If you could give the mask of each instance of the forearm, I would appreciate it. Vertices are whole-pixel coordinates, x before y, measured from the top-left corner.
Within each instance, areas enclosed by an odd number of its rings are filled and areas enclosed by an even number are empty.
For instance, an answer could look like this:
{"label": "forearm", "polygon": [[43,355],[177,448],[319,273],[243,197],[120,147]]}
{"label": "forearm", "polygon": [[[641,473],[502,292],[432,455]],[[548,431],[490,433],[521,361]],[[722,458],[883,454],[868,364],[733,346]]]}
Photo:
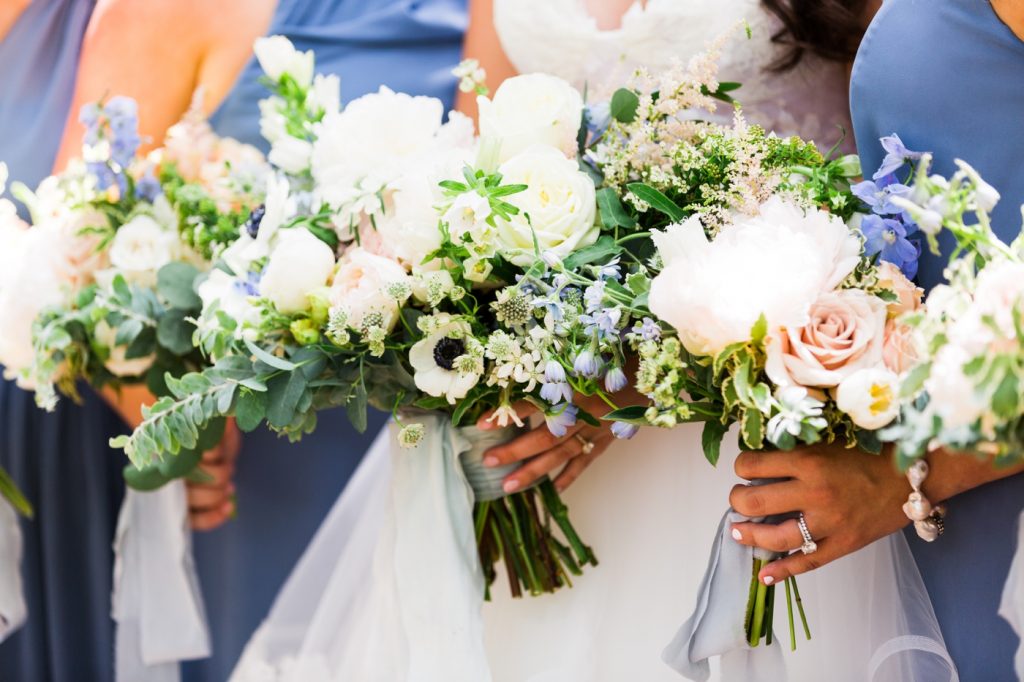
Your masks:
{"label": "forearm", "polygon": [[130,428],[135,429],[142,421],[142,407],[151,405],[156,399],[144,384],[134,384],[115,389],[109,386],[102,389],[100,393],[103,398],[119,415]]}
{"label": "forearm", "polygon": [[927,457],[930,471],[924,490],[929,499],[935,503],[947,500],[957,495],[982,485],[1024,472],[1024,464],[1010,467],[996,467],[991,459],[983,459],[970,455],[950,452],[944,449],[931,452]]}

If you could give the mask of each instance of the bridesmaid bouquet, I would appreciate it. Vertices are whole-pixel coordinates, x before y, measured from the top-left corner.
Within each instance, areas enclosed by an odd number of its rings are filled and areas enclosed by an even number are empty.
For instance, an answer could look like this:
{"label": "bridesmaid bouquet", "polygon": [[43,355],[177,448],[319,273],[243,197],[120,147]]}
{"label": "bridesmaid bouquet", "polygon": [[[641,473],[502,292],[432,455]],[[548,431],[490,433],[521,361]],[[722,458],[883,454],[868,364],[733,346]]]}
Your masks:
{"label": "bridesmaid bouquet", "polygon": [[[59,392],[78,400],[78,382],[84,380],[98,388],[144,382],[157,395],[166,394],[165,375],[179,376],[203,366],[205,361],[192,344],[192,319],[201,309],[193,284],[207,264],[211,245],[190,238],[197,225],[208,224],[222,228],[242,220],[261,197],[267,166],[258,150],[215,136],[195,112],[169,131],[165,148],[145,157],[139,155],[136,102],[122,96],[84,107],[80,119],[87,128],[82,158],[71,162],[67,171],[44,180],[36,192],[15,185],[13,192],[29,207],[33,225],[22,223],[8,205],[2,227],[5,262],[0,270],[0,360],[22,387],[34,390],[40,407],[53,409]],[[128,484],[150,490],[192,471],[202,451],[218,442],[222,422],[188,440],[189,455],[140,470],[130,466],[125,473]]]}
{"label": "bridesmaid bouquet", "polygon": [[901,422],[886,433],[887,438],[896,441],[900,465],[907,466],[937,445],[994,459],[998,465],[1018,464],[1024,452],[1024,236],[1009,244],[1002,242],[992,229],[990,214],[1000,197],[966,162],[956,161],[960,169],[950,179],[930,174],[930,157],[926,154],[918,162],[907,193],[893,200],[922,226],[932,250],[938,255],[937,233],[947,229],[958,244],[946,273],[949,282],[934,288],[928,298],[928,308],[907,314],[901,321],[910,331],[908,347],[913,351],[913,366],[902,383],[903,412]]}

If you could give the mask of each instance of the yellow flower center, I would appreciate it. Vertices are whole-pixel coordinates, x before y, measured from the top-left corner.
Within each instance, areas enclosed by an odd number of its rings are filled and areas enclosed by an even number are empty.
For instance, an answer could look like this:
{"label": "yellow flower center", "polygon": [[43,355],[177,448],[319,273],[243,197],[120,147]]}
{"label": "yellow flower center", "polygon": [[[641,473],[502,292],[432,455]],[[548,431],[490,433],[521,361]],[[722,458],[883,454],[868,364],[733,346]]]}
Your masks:
{"label": "yellow flower center", "polygon": [[872,414],[875,415],[885,412],[889,410],[893,400],[893,393],[890,384],[872,384],[869,393],[873,401],[869,407]]}

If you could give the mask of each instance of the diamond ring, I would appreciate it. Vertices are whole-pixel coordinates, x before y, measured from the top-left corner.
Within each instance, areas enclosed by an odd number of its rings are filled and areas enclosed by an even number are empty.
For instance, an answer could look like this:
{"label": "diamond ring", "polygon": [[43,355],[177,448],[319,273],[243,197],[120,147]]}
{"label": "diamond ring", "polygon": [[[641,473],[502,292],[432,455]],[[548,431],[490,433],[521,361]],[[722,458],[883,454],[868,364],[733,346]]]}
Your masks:
{"label": "diamond ring", "polygon": [[574,438],[581,444],[581,454],[585,455],[589,455],[595,448],[595,444],[578,433],[574,434]]}
{"label": "diamond ring", "polygon": [[804,514],[801,512],[798,519],[798,526],[803,539],[803,543],[800,548],[801,552],[806,555],[811,554],[817,551],[817,545],[809,531],[805,519]]}

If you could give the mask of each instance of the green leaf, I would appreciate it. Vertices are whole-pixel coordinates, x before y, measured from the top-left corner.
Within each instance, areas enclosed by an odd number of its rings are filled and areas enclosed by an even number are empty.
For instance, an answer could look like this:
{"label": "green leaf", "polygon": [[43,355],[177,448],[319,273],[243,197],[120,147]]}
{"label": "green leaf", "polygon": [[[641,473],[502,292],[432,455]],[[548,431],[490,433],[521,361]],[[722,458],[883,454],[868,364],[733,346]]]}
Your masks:
{"label": "green leaf", "polygon": [[639,98],[637,94],[631,90],[624,88],[619,88],[613,95],[610,102],[610,115],[616,120],[622,123],[630,123],[635,120],[637,111],[639,104]]}
{"label": "green leaf", "polygon": [[284,359],[272,355],[258,346],[250,340],[246,340],[245,343],[248,350],[259,360],[272,368],[287,372],[293,372],[297,368],[295,364]]}
{"label": "green leaf", "polygon": [[166,457],[156,465],[162,475],[172,480],[185,477],[195,469],[201,461],[203,450],[197,447],[192,449],[183,449],[175,456]]}
{"label": "green leaf", "polygon": [[702,433],[702,447],[706,458],[712,465],[716,465],[720,456],[721,444],[727,429],[721,422],[713,421],[706,421]]}
{"label": "green leaf", "polygon": [[31,505],[21,492],[16,483],[4,469],[0,466],[0,496],[8,501],[12,507],[24,516],[31,519],[34,515],[34,511]]}
{"label": "green leaf", "polygon": [[754,344],[758,345],[762,343],[767,335],[768,329],[768,324],[765,315],[762,313],[751,329],[751,339]]}
{"label": "green leaf", "polygon": [[626,186],[638,199],[648,204],[654,209],[665,215],[673,222],[681,222],[686,216],[686,212],[660,191],[648,185],[641,183],[631,183]]}
{"label": "green leaf", "polygon": [[269,403],[267,411],[267,421],[274,428],[282,429],[288,426],[294,419],[297,406],[306,388],[306,380],[300,372],[295,372],[277,377],[268,382]]}
{"label": "green leaf", "polygon": [[613,230],[617,227],[631,229],[636,226],[636,221],[626,212],[616,191],[612,188],[606,187],[597,191],[596,196],[602,222],[606,230]]}
{"label": "green leaf", "polygon": [[224,436],[227,420],[224,417],[212,419],[199,429],[199,435],[196,448],[201,452],[205,452],[214,448],[220,443]]}
{"label": "green leaf", "polygon": [[360,433],[364,433],[367,428],[367,412],[368,398],[365,384],[361,380],[354,385],[354,390],[346,405],[347,414],[354,428]]}
{"label": "green leaf", "polygon": [[750,356],[745,354],[743,357],[737,370],[733,375],[734,380],[733,384],[739,401],[747,406],[752,406],[753,402],[751,395],[751,377],[752,365]]}
{"label": "green leaf", "polygon": [[626,287],[630,292],[639,297],[648,293],[650,288],[651,280],[647,274],[640,272],[636,272],[629,274],[626,278]]}
{"label": "green leaf", "polygon": [[605,421],[616,421],[640,425],[647,425],[648,422],[645,416],[648,408],[639,404],[634,406],[629,406],[617,409],[605,415],[602,419]]}
{"label": "green leaf", "polygon": [[257,392],[249,390],[240,390],[236,404],[235,415],[239,429],[246,433],[254,431],[262,422],[266,416],[269,403],[269,397],[267,392]]}
{"label": "green leaf", "polygon": [[602,426],[601,421],[586,410],[578,409],[577,416],[577,420],[595,428],[601,428]]}
{"label": "green leaf", "polygon": [[1020,391],[1019,377],[1011,371],[1005,374],[993,394],[992,408],[996,415],[1004,419],[1012,419],[1019,415]]}
{"label": "green leaf", "polygon": [[162,267],[157,274],[157,291],[161,298],[166,301],[173,307],[188,310],[197,310],[201,308],[202,302],[194,288],[194,283],[199,274],[198,269],[188,263],[180,262],[172,262]]}
{"label": "green leaf", "polygon": [[741,420],[741,430],[744,443],[749,449],[756,450],[763,448],[764,440],[764,417],[762,413],[755,409],[748,409],[743,412]]}
{"label": "green leaf", "polygon": [[584,265],[597,262],[606,262],[623,251],[610,235],[603,235],[593,244],[570,254],[564,261],[564,266],[567,271],[573,271]]}
{"label": "green leaf", "polygon": [[144,358],[149,356],[156,352],[157,346],[157,337],[156,330],[152,327],[145,327],[132,341],[127,347],[125,354],[125,359],[129,360],[134,359]]}
{"label": "green leaf", "polygon": [[914,397],[922,390],[924,383],[930,375],[931,369],[931,362],[926,362],[913,367],[901,384],[900,397],[904,399]]}
{"label": "green leaf", "polygon": [[123,477],[127,486],[132,489],[143,492],[148,492],[156,490],[169,483],[172,479],[163,474],[157,465],[151,465],[140,469],[133,465],[128,464],[123,470]]}
{"label": "green leaf", "polygon": [[167,311],[160,319],[157,326],[157,339],[160,345],[177,355],[182,356],[189,354],[194,348],[192,341],[195,326],[190,322],[186,320],[187,311],[175,308]]}
{"label": "green leaf", "polygon": [[738,353],[745,348],[746,344],[743,342],[738,342],[725,347],[715,358],[713,362],[713,374],[717,377],[723,370],[727,362]]}

